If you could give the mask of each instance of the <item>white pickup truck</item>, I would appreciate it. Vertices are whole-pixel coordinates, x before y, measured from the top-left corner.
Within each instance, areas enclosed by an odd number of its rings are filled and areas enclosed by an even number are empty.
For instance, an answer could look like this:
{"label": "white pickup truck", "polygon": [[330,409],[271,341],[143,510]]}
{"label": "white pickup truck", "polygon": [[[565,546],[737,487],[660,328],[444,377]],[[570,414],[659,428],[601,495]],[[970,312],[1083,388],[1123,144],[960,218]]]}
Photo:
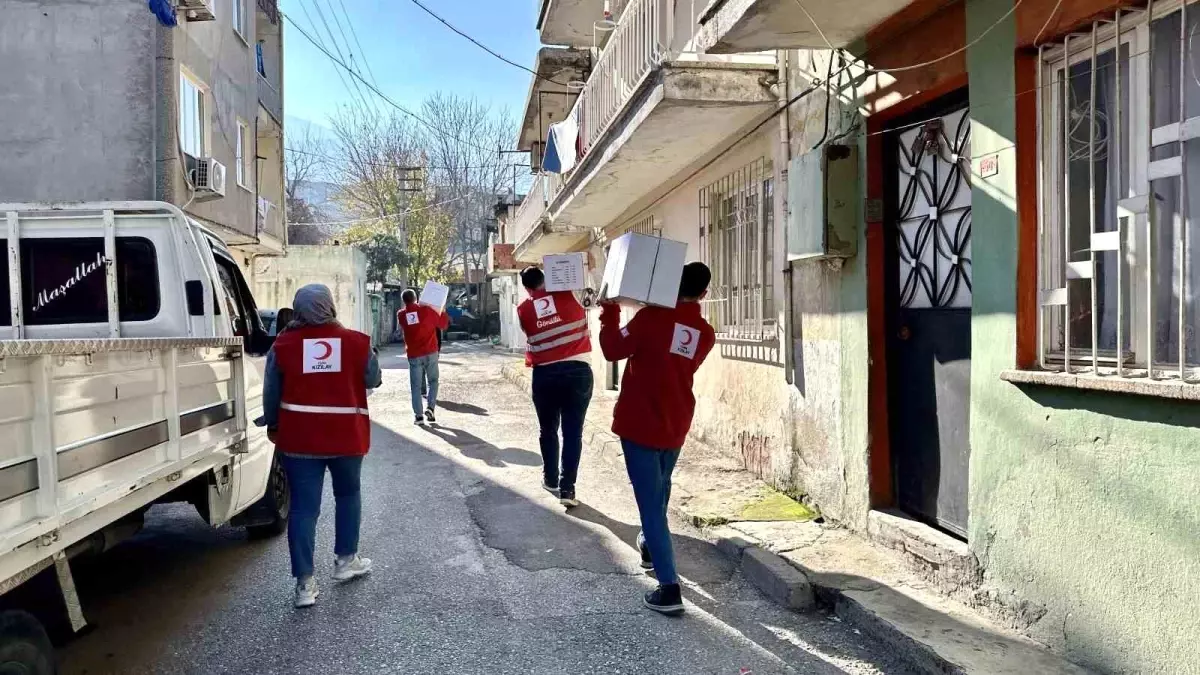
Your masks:
{"label": "white pickup truck", "polygon": [[246,281],[221,240],[175,207],[164,203],[100,203],[56,206],[0,204],[0,439],[0,664],[25,666],[12,672],[54,673],[54,655],[43,624],[62,618],[41,616],[47,602],[18,604],[10,592],[37,575],[55,575],[72,629],[82,629],[84,621],[68,563],[76,554],[102,551],[140,528],[145,510],[160,502],[191,502],[212,527],[232,523],[246,526],[252,535],[273,535],[285,530],[288,501],[287,481],[264,431],[249,422],[261,413],[263,358],[270,345]]}

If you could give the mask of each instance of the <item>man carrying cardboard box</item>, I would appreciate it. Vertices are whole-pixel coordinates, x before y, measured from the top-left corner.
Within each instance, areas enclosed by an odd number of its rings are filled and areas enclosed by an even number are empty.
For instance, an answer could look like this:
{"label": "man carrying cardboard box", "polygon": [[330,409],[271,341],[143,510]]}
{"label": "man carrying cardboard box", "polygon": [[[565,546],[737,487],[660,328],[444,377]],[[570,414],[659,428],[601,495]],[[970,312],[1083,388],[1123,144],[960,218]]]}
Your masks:
{"label": "man carrying cardboard box", "polygon": [[[591,341],[585,310],[571,291],[546,292],[544,272],[536,267],[529,267],[521,272],[522,283],[530,296],[518,308],[518,317],[528,342],[526,364],[533,368],[532,387],[533,400],[540,426],[540,444],[543,460],[543,488],[557,495],[564,506],[578,506],[575,489],[582,448],[583,427],[593,388],[593,376],[590,364]],[[560,474],[559,432],[560,423],[562,431]]]}
{"label": "man carrying cardboard box", "polygon": [[611,431],[621,438],[624,457],[643,526],[638,538],[643,567],[653,567],[659,586],[644,597],[646,607],[668,615],[684,611],[667,518],[673,470],[691,425],[695,406],[692,378],[715,344],[715,330],[703,319],[699,302],[706,295],[712,272],[701,261],[684,265],[675,308],[644,306],[625,327],[620,327],[620,305],[611,301],[602,302],[600,345],[605,358],[610,361],[627,360]]}
{"label": "man carrying cardboard box", "polygon": [[[403,331],[409,366],[410,390],[416,425],[423,422],[434,423],[439,381],[439,356],[438,331],[449,327],[449,317],[445,312],[425,304],[417,304],[417,292],[412,289],[406,289],[401,296],[405,305],[397,314],[397,320]],[[427,407],[422,411],[422,402],[425,386]]]}

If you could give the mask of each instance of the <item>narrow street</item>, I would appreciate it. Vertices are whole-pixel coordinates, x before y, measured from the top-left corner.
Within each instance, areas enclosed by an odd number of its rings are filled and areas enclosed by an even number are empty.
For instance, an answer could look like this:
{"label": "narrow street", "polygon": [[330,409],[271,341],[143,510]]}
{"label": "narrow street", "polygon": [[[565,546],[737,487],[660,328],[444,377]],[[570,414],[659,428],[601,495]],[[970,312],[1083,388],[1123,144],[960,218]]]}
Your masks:
{"label": "narrow street", "polygon": [[907,673],[883,646],[820,611],[802,615],[778,608],[748,584],[721,553],[681,523],[676,524],[676,545],[689,609],[682,619],[664,618],[641,608],[640,596],[653,582],[640,568],[633,543],[638,527],[632,496],[620,466],[586,454],[578,493],[585,505],[568,513],[540,489],[536,423],[526,395],[499,375],[511,358],[479,345],[449,345],[442,356],[442,410],[433,429],[412,425],[405,358],[394,348],[383,354],[384,386],[371,399],[374,442],[363,473],[364,516],[361,552],[375,561],[375,572],[367,579],[342,586],[332,584],[332,495],[327,488],[318,544],[322,592],[317,607],[303,612],[293,609],[285,538],[251,542],[237,529],[210,530],[189,507],[153,509],[143,534],[78,570],[80,590],[93,630],[60,651],[64,673],[724,673]]}

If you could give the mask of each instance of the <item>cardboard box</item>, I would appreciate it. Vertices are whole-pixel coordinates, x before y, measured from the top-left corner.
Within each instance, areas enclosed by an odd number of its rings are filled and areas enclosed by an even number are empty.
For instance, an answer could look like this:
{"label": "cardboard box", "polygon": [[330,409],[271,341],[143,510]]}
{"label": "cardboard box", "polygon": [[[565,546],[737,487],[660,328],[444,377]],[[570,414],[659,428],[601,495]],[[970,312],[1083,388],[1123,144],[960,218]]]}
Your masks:
{"label": "cardboard box", "polygon": [[610,243],[602,286],[602,299],[672,308],[677,304],[679,287],[687,251],[686,243],[635,233],[626,233]]}
{"label": "cardboard box", "polygon": [[432,281],[427,281],[421,291],[419,300],[420,304],[428,305],[440,311],[445,307],[448,299],[449,287],[445,285]]}
{"label": "cardboard box", "polygon": [[578,291],[586,288],[586,253],[577,253],[550,255],[543,256],[543,269],[545,276],[545,290],[549,292],[568,291]]}

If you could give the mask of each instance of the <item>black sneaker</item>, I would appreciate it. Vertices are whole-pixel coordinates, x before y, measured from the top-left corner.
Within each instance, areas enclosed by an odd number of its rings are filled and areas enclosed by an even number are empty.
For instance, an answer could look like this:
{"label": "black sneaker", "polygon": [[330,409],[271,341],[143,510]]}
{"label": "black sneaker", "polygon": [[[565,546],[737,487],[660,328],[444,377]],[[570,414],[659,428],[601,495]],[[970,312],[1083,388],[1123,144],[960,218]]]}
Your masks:
{"label": "black sneaker", "polygon": [[653,569],[653,564],[650,552],[645,543],[639,535],[638,545],[641,558],[640,566],[644,569]]}
{"label": "black sneaker", "polygon": [[644,595],[644,605],[651,610],[667,615],[676,615],[682,613],[684,609],[681,594],[681,587],[677,584],[664,584]]}
{"label": "black sneaker", "polygon": [[435,423],[436,421],[434,412],[432,408],[428,408],[424,415],[425,421],[431,424]]}
{"label": "black sneaker", "polygon": [[559,488],[556,486],[552,486],[544,480],[541,487],[546,491],[557,497],[559,496]]}
{"label": "black sneaker", "polygon": [[419,416],[416,416],[414,424],[418,425],[422,425],[423,424],[425,420],[423,416],[417,415]]}
{"label": "black sneaker", "polygon": [[580,503],[576,497],[574,489],[562,489],[559,491],[560,503],[569,508],[579,506]]}

